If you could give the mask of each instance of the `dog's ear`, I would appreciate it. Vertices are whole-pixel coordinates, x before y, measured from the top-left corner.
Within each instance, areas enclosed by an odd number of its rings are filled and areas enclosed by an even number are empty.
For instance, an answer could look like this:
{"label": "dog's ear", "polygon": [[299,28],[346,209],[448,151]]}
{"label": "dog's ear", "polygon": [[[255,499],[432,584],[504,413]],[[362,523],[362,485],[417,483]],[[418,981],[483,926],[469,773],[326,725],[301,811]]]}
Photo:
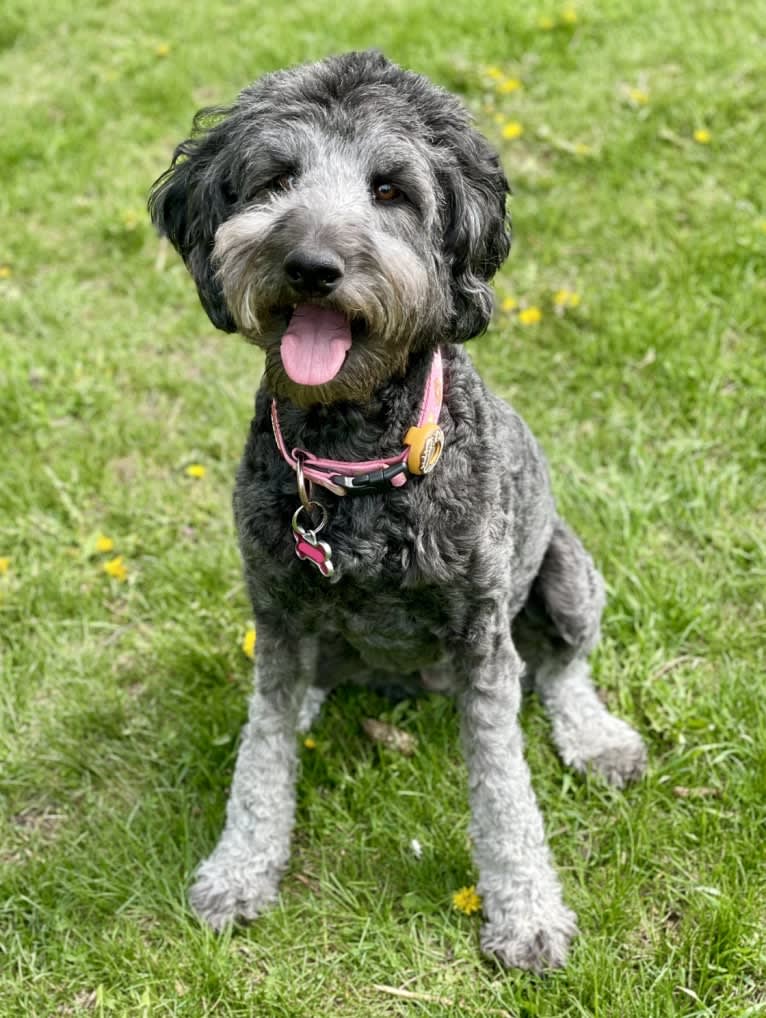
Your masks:
{"label": "dog's ear", "polygon": [[509,187],[498,157],[487,141],[473,128],[461,133],[453,148],[457,163],[444,172],[442,177],[445,199],[444,234],[444,251],[451,274],[450,283],[454,306],[453,339],[459,342],[469,339],[485,331],[491,318],[493,299],[488,283],[508,255],[511,239],[510,220],[506,210],[506,199]]}
{"label": "dog's ear", "polygon": [[211,261],[216,229],[232,214],[236,201],[236,194],[227,175],[226,161],[220,158],[224,143],[224,132],[215,127],[205,128],[211,117],[226,114],[225,110],[206,110],[198,113],[194,120],[193,135],[176,147],[170,167],[153,184],[148,205],[152,221],[162,235],[167,236],[181,255],[196,284],[202,305],[215,326],[225,332],[237,332],[237,327],[227,307]]}

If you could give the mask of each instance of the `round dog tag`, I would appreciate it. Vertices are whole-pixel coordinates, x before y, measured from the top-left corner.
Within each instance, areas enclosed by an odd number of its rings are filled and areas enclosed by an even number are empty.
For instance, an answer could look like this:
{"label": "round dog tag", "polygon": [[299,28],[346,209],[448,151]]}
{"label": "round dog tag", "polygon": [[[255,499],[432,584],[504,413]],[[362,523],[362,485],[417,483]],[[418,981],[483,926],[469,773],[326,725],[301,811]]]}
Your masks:
{"label": "round dog tag", "polygon": [[419,427],[415,426],[411,427],[405,436],[404,441],[410,448],[407,461],[407,467],[412,474],[419,475],[429,474],[440,458],[444,443],[444,435],[441,428],[436,424],[426,424]]}

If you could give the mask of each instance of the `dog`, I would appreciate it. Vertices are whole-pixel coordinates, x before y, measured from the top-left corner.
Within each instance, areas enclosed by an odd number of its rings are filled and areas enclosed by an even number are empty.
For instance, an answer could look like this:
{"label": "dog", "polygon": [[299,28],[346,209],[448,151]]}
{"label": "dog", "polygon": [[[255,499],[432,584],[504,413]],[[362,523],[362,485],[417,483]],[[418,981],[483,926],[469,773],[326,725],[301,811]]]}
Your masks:
{"label": "dog", "polygon": [[498,157],[456,97],[374,51],[354,52],[266,75],[244,90],[230,108],[201,112],[149,197],[152,221],[182,255],[213,325],[226,332],[238,332],[265,352],[265,370],[235,488],[233,511],[258,634],[255,687],[238,752],[223,834],[197,873],[189,900],[213,929],[258,916],[275,898],[289,858],[297,764],[296,728],[308,726],[325,693],[340,682],[391,683],[455,695],[470,791],[470,831],[484,913],[481,948],[506,966],[538,970],[564,965],[577,922],[562,898],[524,756],[518,715],[522,691],[533,687],[551,719],[554,742],[564,763],[620,786],[644,773],[647,752],[638,733],[608,712],[591,684],[587,657],[596,644],[605,597],[602,579],[579,540],[557,514],[542,453],[521,417],[483,385],[462,344],[485,331],[494,307],[489,282],[509,252],[508,185]]}

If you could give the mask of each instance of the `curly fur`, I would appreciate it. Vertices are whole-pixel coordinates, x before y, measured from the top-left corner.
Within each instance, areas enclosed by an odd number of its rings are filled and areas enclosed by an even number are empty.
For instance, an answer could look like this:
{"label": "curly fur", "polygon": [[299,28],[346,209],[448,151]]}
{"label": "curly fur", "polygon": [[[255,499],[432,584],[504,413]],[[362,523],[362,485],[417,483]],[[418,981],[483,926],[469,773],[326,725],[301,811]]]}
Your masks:
{"label": "curly fur", "polygon": [[[642,773],[646,754],[638,734],[608,713],[590,683],[586,656],[596,643],[604,597],[602,581],[579,541],[557,515],[542,454],[522,419],[483,385],[460,343],[485,330],[492,310],[489,281],[508,253],[507,183],[497,157],[456,98],[376,53],[353,53],[266,76],[242,92],[232,108],[196,119],[197,133],[179,146],[170,169],[157,181],[150,203],[153,219],[183,255],[211,321],[225,331],[239,331],[266,351],[266,367],[236,484],[234,508],[247,585],[258,627],[256,680],[220,842],[199,870],[191,895],[193,906],[215,928],[259,914],[275,898],[288,858],[295,799],[296,726],[309,724],[327,689],[342,681],[389,681],[456,694],[472,809],[471,830],[486,921],[481,946],[506,965],[537,969],[563,964],[576,921],[562,899],[528,774],[517,717],[523,682],[536,688],[552,720],[554,740],[564,761],[581,771],[592,767],[618,786]],[[289,523],[297,504],[295,474],[276,452],[268,408],[276,395],[287,443],[336,460],[364,460],[395,454],[416,417],[433,350],[438,344],[445,362],[444,453],[434,472],[387,491],[337,498],[322,492],[336,572],[330,582],[295,556]],[[338,377],[320,386],[301,386],[287,378],[278,351],[286,313],[297,300],[283,268],[290,251],[308,246],[343,267],[337,287],[321,301],[351,319],[354,342]],[[394,180],[405,200],[384,208],[371,200],[375,181]]]}

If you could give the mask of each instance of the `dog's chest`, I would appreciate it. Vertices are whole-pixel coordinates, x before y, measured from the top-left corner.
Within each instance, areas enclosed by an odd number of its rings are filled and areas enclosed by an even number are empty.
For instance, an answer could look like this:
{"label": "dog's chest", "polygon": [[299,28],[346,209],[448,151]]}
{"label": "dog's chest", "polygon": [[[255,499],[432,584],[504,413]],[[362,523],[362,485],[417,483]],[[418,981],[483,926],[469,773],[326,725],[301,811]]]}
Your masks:
{"label": "dog's chest", "polygon": [[[314,561],[303,556],[291,527],[291,517],[298,504],[295,496],[277,500],[256,484],[243,489],[240,476],[237,513],[241,545],[250,592],[256,608],[289,618],[297,631],[335,632],[351,644],[369,666],[407,674],[436,664],[442,657],[451,635],[460,624],[460,605],[465,606],[467,579],[471,574],[470,560],[476,546],[465,533],[451,534],[435,501],[401,496],[336,499],[318,494],[328,510],[328,521],[316,539],[326,542],[333,573],[326,577]],[[247,503],[247,519],[241,509]]]}

